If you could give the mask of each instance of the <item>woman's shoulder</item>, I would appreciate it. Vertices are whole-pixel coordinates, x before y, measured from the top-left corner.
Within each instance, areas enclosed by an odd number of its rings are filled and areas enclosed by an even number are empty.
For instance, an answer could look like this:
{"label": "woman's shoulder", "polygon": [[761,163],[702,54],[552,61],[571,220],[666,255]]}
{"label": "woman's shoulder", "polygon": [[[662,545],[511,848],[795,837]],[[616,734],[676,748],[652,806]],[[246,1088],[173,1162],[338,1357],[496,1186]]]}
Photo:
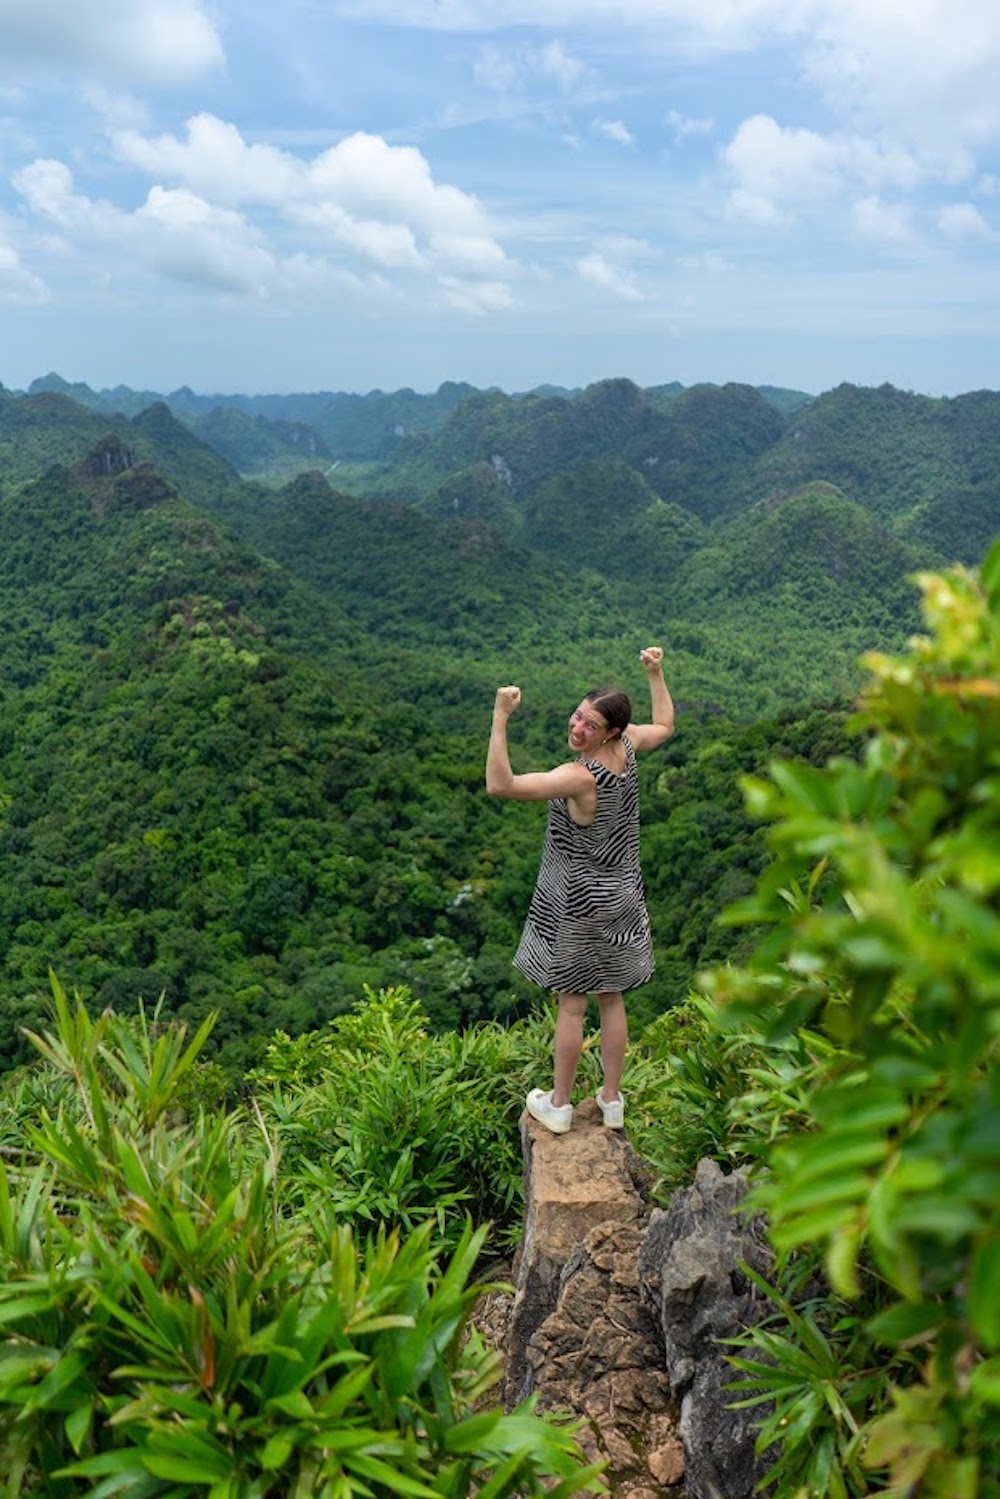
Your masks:
{"label": "woman's shoulder", "polygon": [[625,754],[622,762],[618,767],[606,765],[603,761],[596,759],[582,760],[578,763],[585,765],[599,782],[603,781],[607,782],[618,781],[627,775],[635,759],[634,754],[628,749]]}

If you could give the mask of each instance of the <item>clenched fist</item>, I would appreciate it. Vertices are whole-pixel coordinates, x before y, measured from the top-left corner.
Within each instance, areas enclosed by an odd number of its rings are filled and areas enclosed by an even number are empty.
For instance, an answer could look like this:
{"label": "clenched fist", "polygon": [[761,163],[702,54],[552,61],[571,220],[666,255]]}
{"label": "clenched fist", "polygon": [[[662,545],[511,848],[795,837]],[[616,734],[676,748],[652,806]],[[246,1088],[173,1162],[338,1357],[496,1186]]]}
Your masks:
{"label": "clenched fist", "polygon": [[512,685],[498,688],[495,703],[495,710],[507,717],[520,706],[521,698],[521,691],[519,687]]}

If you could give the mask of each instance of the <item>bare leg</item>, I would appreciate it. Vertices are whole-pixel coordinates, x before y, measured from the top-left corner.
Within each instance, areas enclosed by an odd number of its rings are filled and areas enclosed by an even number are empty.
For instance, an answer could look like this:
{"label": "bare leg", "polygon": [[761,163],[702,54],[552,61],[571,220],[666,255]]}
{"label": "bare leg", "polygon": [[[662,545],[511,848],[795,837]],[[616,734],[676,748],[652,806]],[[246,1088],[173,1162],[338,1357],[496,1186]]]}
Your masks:
{"label": "bare leg", "polygon": [[619,1096],[628,1038],[627,1016],[622,993],[617,991],[599,993],[601,1037],[601,1055],[604,1079],[602,1095],[606,1104],[615,1101]]}
{"label": "bare leg", "polygon": [[568,1104],[583,1046],[583,1024],[587,1006],[587,994],[561,993],[558,998],[559,1006],[555,1029],[553,1106],[560,1107]]}

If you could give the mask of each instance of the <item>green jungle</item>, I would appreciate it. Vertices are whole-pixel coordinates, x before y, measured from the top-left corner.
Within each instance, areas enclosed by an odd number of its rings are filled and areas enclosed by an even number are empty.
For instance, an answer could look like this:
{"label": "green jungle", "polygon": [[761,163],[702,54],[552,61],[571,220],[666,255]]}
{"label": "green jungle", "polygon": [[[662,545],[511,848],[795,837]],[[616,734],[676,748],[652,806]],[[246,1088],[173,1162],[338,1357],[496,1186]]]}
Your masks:
{"label": "green jungle", "polygon": [[[638,387],[617,378],[580,390],[237,397],[89,390],[51,375],[0,399],[0,1493],[46,1496],[500,1496],[602,1492],[564,1422],[494,1405],[499,1359],[467,1325],[485,1276],[506,1262],[520,1232],[522,1094],[551,1067],[552,1006],[510,967],[539,860],[545,808],[488,799],[482,772],[495,687],[516,681],[525,701],[510,729],[515,770],[542,769],[565,757],[566,719],[586,688],[613,680],[644,710],[640,648],[662,643],[678,732],[642,764],[643,864],[658,964],[653,981],[630,997],[629,1134],[668,1198],[704,1156],[750,1168],[778,1258],[766,1316],[731,1357],[741,1397],[756,1409],[772,1499],[1000,1497],[1000,393],[942,399],[845,385],[821,395],[746,386]],[[580,1090],[600,1076],[589,1037]]]}

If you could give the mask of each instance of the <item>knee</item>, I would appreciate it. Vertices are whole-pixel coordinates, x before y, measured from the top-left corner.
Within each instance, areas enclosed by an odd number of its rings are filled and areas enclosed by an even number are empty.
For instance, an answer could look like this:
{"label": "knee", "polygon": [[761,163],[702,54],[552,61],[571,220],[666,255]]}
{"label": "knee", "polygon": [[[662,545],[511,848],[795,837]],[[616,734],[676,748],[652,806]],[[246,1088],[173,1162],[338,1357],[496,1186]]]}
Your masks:
{"label": "knee", "polygon": [[567,993],[561,993],[558,998],[560,1012],[579,1018],[583,1017],[586,1011],[588,999],[587,994]]}

